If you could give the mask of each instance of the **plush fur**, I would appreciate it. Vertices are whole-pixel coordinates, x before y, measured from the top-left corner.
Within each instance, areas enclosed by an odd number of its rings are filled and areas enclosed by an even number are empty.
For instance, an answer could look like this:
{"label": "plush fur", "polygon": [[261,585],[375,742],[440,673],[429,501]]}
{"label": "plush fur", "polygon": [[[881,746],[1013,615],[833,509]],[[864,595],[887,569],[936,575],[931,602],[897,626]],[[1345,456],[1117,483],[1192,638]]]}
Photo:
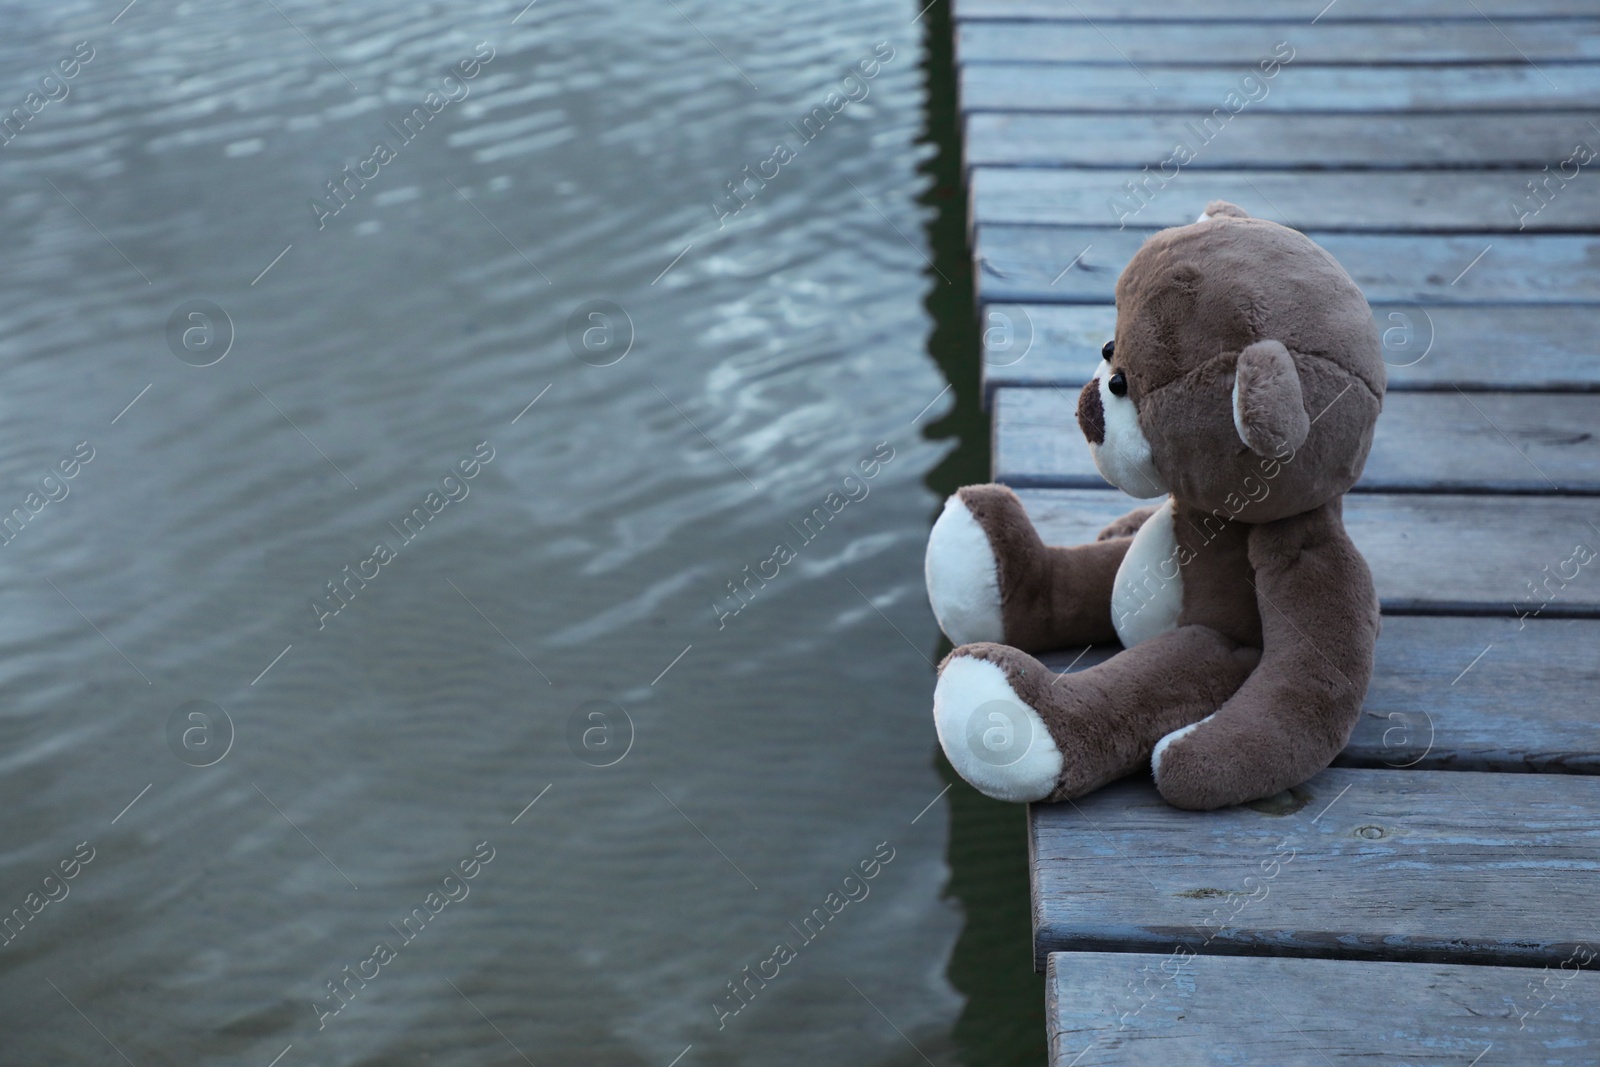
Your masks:
{"label": "plush fur", "polygon": [[[1304,235],[1218,201],[1196,223],[1156,233],[1135,255],[1116,285],[1117,327],[1112,350],[1080,397],[1078,419],[1102,475],[1135,498],[1168,495],[1165,503],[1128,513],[1087,545],[1045,546],[1012,491],[995,485],[965,487],[951,501],[962,521],[959,553],[954,527],[929,539],[928,574],[936,612],[954,642],[972,630],[966,590],[983,590],[998,606],[981,612],[987,637],[998,614],[1000,639],[960,645],[945,659],[935,696],[940,740],[956,769],[987,795],[1013,800],[1072,799],[1150,763],[1163,798],[1180,808],[1209,809],[1265,797],[1301,782],[1332,762],[1353,729],[1369,682],[1379,618],[1370,572],[1343,528],[1340,502],[1365,465],[1386,382],[1377,327],[1363,295],[1335,260]],[[976,751],[968,718],[992,714],[1001,699],[1022,705],[1013,721],[1044,725],[1039,750],[1008,763]],[[1085,671],[1057,676],[1028,653],[1119,638],[1127,650]],[[972,524],[987,538],[989,554],[976,550]],[[1048,790],[1042,779],[1060,766]]]}

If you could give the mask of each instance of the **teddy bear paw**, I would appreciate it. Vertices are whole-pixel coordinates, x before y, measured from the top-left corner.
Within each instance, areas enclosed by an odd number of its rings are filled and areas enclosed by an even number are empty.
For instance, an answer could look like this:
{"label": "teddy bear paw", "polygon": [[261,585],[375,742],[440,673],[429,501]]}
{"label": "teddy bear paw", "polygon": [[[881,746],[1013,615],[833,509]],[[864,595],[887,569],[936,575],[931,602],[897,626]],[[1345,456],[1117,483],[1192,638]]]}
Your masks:
{"label": "teddy bear paw", "polygon": [[1271,795],[1283,786],[1271,783],[1273,768],[1264,767],[1224,731],[1219,733],[1217,727],[1206,728],[1220,713],[1214,713],[1198,721],[1171,732],[1160,739],[1151,754],[1151,767],[1157,790],[1170,805],[1187,810],[1211,810]]}
{"label": "teddy bear paw", "polygon": [[1215,712],[1196,722],[1191,723],[1167,734],[1158,741],[1151,755],[1151,765],[1152,773],[1157,782],[1160,783],[1162,762],[1173,746],[1193,733],[1205,723],[1215,718]]}
{"label": "teddy bear paw", "polygon": [[1014,650],[981,645],[970,650],[958,648],[943,664],[934,695],[934,714],[939,741],[949,761],[962,778],[989,797],[1007,801],[1038,801],[1055,791],[1063,769],[1063,757],[1039,712],[1018,696],[1004,668],[983,653],[1005,654]]}
{"label": "teddy bear paw", "polygon": [[959,493],[950,497],[930,533],[925,558],[925,579],[930,603],[941,629],[955,645],[986,641],[998,642],[1004,639],[998,562],[988,534]]}

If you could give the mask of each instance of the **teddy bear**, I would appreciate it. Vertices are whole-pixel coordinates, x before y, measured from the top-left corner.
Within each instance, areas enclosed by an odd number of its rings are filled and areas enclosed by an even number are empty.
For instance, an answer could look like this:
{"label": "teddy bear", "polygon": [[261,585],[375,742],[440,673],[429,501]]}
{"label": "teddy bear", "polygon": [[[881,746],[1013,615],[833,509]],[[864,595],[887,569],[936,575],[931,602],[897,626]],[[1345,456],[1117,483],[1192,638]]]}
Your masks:
{"label": "teddy bear", "polygon": [[[1216,200],[1193,224],[1161,230],[1143,244],[1116,282],[1116,333],[1077,402],[1077,419],[1102,477],[1136,499],[1166,498],[1114,521],[1089,545],[1045,545],[1015,493],[1000,485],[965,486],[949,499],[930,532],[924,573],[931,606],[955,649],[940,663],[933,714],[941,746],[956,771],[983,794],[1009,801],[1069,801],[1149,765],[1161,797],[1179,809],[1206,810],[1263,798],[1297,785],[1327,766],[1349,740],[1370,680],[1380,619],[1371,573],[1343,526],[1342,499],[1364,469],[1386,385],[1379,332],[1363,293],[1334,258],[1304,234]],[[1125,649],[1082,671],[1057,674],[1030,653],[1118,641]]]}

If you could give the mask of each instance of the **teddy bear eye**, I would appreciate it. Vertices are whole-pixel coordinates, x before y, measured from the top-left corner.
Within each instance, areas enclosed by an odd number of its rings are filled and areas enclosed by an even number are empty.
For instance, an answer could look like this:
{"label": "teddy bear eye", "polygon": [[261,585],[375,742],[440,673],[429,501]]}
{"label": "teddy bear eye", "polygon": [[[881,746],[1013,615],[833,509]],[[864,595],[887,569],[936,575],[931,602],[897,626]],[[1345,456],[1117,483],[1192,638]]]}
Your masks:
{"label": "teddy bear eye", "polygon": [[1108,388],[1114,396],[1121,397],[1127,395],[1127,382],[1125,374],[1121,370],[1112,374],[1108,382]]}
{"label": "teddy bear eye", "polygon": [[1101,351],[1104,359],[1109,361],[1113,358],[1114,352],[1114,340],[1108,340],[1103,346]]}

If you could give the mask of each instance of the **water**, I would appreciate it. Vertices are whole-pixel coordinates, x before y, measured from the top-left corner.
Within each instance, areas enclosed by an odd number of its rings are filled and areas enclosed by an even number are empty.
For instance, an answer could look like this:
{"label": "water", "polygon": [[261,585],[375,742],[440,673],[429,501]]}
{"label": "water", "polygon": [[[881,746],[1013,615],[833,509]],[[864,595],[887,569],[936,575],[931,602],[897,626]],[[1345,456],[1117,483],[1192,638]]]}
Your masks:
{"label": "water", "polygon": [[719,6],[697,3],[135,3],[6,4],[0,108],[34,112],[1,150],[0,507],[22,509],[0,554],[1,908],[36,912],[0,951],[0,1038],[6,1063],[541,1064],[1037,1062],[1039,982],[1028,974],[1019,813],[947,785],[927,714],[939,638],[922,594],[920,551],[937,498],[984,465],[970,366],[970,339],[947,86],[925,87],[926,48],[943,49],[944,13],[892,2]]}

